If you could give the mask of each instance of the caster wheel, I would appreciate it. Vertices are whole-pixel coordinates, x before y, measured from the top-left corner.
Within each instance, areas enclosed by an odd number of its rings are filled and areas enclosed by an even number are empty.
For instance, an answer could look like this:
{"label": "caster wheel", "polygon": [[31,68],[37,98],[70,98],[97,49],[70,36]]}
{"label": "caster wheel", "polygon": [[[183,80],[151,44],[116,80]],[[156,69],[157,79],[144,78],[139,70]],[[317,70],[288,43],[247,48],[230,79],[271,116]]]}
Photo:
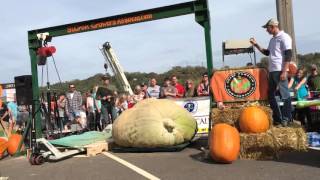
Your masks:
{"label": "caster wheel", "polygon": [[38,155],[35,159],[35,161],[36,165],[40,165],[44,163],[45,161],[44,157],[42,155]]}
{"label": "caster wheel", "polygon": [[29,163],[32,165],[36,165],[36,159],[35,161],[36,158],[34,157],[37,157],[33,154],[32,154],[29,159]]}

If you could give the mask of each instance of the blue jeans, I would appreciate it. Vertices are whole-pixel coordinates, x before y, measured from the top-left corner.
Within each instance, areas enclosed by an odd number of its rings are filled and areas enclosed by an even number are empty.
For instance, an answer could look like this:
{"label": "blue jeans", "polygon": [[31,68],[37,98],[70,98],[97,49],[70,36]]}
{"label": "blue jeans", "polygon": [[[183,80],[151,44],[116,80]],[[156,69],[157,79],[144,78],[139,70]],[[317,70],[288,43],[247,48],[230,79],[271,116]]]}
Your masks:
{"label": "blue jeans", "polygon": [[[277,71],[273,72],[269,72],[269,86],[268,97],[271,109],[272,109],[273,113],[273,119],[274,123],[282,123],[286,122],[291,121],[292,117],[291,113],[292,111],[290,93],[288,87],[288,80],[280,80],[281,71]],[[279,91],[281,99],[279,100],[283,102],[283,107],[281,108],[278,103],[276,99],[277,91],[278,93]]]}

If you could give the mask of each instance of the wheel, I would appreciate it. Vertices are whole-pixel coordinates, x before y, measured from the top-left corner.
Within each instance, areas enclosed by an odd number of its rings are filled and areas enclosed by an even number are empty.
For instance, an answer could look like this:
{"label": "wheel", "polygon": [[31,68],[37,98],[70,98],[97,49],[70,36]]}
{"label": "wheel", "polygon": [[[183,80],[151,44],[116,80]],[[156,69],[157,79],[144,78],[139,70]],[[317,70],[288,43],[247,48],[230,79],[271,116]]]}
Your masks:
{"label": "wheel", "polygon": [[44,163],[45,161],[44,157],[42,155],[38,155],[35,159],[35,161],[36,165],[40,165]]}
{"label": "wheel", "polygon": [[29,159],[29,163],[32,165],[36,165],[35,159],[35,155],[33,154],[32,153]]}

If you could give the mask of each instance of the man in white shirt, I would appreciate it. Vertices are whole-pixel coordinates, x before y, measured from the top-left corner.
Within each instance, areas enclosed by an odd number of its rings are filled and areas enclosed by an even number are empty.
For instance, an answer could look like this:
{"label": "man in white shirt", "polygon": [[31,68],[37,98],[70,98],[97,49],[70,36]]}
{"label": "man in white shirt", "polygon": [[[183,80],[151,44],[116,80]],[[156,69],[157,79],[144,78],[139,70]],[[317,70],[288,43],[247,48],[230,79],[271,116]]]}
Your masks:
{"label": "man in white shirt", "polygon": [[[289,91],[288,86],[288,82],[287,71],[289,68],[289,64],[292,58],[292,39],[288,34],[283,31],[279,29],[279,22],[275,19],[271,19],[263,26],[269,34],[273,36],[270,41],[267,49],[265,49],[258,45],[258,44],[254,38],[251,38],[250,41],[261,53],[269,57],[269,86],[268,95],[270,106],[273,112],[273,120],[275,125],[281,125],[285,127],[290,123],[292,119],[291,112],[291,100]],[[284,104],[282,108],[279,107],[276,98],[276,93],[279,91],[281,98],[281,100]]]}
{"label": "man in white shirt", "polygon": [[157,98],[158,99],[160,95],[160,87],[161,86],[157,85],[157,82],[155,78],[151,78],[150,81],[150,85],[147,89],[147,94],[148,92],[149,97],[153,98]]}

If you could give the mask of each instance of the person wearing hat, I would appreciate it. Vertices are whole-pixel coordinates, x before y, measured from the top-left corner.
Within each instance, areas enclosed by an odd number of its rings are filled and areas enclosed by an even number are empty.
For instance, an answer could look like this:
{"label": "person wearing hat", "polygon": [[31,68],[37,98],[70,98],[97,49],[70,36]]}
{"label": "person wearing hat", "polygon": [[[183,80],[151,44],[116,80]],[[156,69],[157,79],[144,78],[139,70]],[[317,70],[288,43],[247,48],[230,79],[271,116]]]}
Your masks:
{"label": "person wearing hat", "polygon": [[307,80],[307,84],[312,96],[313,97],[317,97],[319,96],[320,88],[320,74],[318,73],[318,69],[316,64],[312,64],[311,67],[311,71],[309,76]]}
{"label": "person wearing hat", "polygon": [[114,113],[113,112],[114,107],[115,109],[114,94],[109,88],[110,80],[111,79],[107,76],[103,76],[101,79],[103,82],[104,86],[102,87],[98,87],[96,94],[96,98],[97,100],[101,100],[101,108],[102,124],[102,128],[103,130],[106,126],[107,125],[112,123],[112,119],[113,120],[116,118]]}
{"label": "person wearing hat", "polygon": [[[275,125],[281,125],[285,127],[291,122],[292,118],[291,112],[292,112],[291,106],[291,102],[290,93],[288,87],[288,74],[289,64],[292,59],[292,39],[288,34],[283,31],[279,29],[279,22],[275,19],[271,19],[263,26],[272,37],[270,40],[269,45],[267,49],[263,48],[258,44],[254,38],[250,39],[251,44],[257,48],[263,55],[269,56],[268,66],[269,74],[269,83],[268,97],[271,108],[273,112],[273,120]],[[279,107],[276,98],[276,94],[278,90],[281,96],[281,100],[284,104],[282,108]]]}

